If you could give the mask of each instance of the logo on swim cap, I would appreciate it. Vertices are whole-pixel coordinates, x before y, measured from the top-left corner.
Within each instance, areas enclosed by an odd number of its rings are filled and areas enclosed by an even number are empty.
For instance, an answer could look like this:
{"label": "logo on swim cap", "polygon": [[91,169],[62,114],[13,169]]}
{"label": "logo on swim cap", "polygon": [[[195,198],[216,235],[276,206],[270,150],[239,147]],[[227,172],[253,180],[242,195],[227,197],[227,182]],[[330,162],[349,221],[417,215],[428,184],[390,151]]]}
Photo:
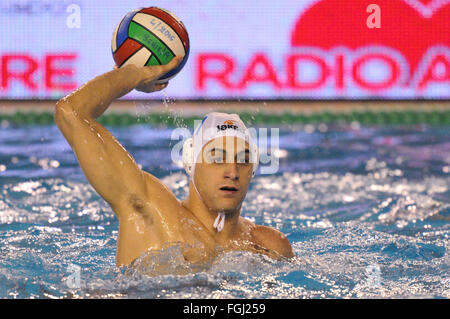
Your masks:
{"label": "logo on swim cap", "polygon": [[229,129],[239,130],[238,129],[238,127],[233,120],[226,120],[225,119],[224,124],[216,126],[218,131],[223,131]]}

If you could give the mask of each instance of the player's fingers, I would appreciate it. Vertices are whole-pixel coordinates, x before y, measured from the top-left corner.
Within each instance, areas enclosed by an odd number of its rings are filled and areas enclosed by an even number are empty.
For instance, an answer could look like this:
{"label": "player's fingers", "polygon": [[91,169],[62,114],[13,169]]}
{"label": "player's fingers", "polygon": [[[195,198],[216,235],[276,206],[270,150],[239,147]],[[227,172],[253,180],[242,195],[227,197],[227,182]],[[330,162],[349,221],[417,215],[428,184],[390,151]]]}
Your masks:
{"label": "player's fingers", "polygon": [[168,86],[168,82],[163,83],[155,84],[155,90],[159,90],[158,91],[163,89],[167,87]]}
{"label": "player's fingers", "polygon": [[155,91],[155,82],[153,81],[147,81],[142,83],[136,87],[136,90],[143,92],[148,93]]}
{"label": "player's fingers", "polygon": [[146,78],[150,80],[154,80],[167,73],[174,68],[181,62],[182,58],[180,57],[174,57],[169,63],[165,65],[151,66],[144,67],[146,74]]}
{"label": "player's fingers", "polygon": [[174,57],[168,64],[157,66],[155,69],[157,77],[158,79],[158,77],[167,73],[174,68],[181,62],[182,58],[180,57]]}
{"label": "player's fingers", "polygon": [[164,74],[168,72],[178,66],[181,61],[182,61],[182,57],[177,57],[177,56],[173,58],[169,63],[165,65],[161,65],[161,69],[159,70],[161,74]]}

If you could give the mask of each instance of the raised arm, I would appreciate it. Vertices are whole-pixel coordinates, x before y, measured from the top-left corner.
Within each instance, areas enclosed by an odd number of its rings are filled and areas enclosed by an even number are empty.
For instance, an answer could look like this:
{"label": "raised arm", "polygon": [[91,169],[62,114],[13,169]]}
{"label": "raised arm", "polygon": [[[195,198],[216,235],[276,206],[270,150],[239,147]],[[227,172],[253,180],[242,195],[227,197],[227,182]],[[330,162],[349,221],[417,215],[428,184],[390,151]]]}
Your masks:
{"label": "raised arm", "polygon": [[132,198],[145,198],[148,185],[160,188],[159,181],[155,178],[151,179],[150,184],[145,176],[145,172],[140,169],[132,157],[114,137],[111,133],[95,120],[107,109],[113,100],[126,94],[135,88],[148,93],[164,88],[167,84],[155,85],[155,80],[176,66],[181,60],[175,57],[168,65],[138,68],[132,65],[110,71],[93,79],[66,97],[57,102],[54,117],[57,125],[74,151],[82,169],[88,180],[95,189],[112,207],[117,214],[116,208],[127,202]]}

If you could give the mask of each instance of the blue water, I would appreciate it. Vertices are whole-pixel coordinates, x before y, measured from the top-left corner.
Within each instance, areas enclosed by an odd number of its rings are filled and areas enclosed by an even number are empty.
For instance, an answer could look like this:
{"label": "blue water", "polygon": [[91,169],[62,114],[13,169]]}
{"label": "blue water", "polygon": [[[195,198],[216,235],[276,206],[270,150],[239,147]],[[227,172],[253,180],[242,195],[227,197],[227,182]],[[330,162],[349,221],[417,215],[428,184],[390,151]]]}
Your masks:
{"label": "blue water", "polygon": [[[266,257],[244,252],[222,254],[211,264],[201,269],[194,269],[182,259],[178,247],[172,247],[154,256],[152,261],[169,265],[166,273],[149,275],[154,264],[143,264],[137,269],[115,267],[115,254],[118,230],[118,222],[111,209],[96,193],[86,180],[71,149],[55,126],[40,126],[16,127],[3,122],[0,131],[0,298],[412,298],[450,298],[449,256],[450,216],[450,144],[448,127],[413,126],[409,127],[361,127],[357,124],[328,126],[324,125],[285,126],[280,129],[280,166],[276,175],[256,175],[245,201],[242,215],[257,223],[275,227],[287,235],[297,256],[292,261],[276,261]],[[186,197],[188,178],[179,166],[171,161],[170,148],[176,143],[170,139],[172,129],[136,126],[129,128],[109,128],[142,167],[163,180],[180,199]]]}

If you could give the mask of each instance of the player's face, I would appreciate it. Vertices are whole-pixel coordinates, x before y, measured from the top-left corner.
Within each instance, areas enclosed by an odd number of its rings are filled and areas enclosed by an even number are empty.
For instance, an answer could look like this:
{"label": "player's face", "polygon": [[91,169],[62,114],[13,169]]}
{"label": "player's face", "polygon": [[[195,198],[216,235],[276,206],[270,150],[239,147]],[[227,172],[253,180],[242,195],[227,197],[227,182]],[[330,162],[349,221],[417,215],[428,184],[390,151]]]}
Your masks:
{"label": "player's face", "polygon": [[246,195],[252,176],[252,171],[253,165],[250,160],[250,151],[248,143],[236,137],[220,137],[211,141],[204,146],[202,151],[199,155],[195,169],[195,184],[205,205],[212,210],[217,212],[222,211],[226,213],[231,213],[239,209]]}

